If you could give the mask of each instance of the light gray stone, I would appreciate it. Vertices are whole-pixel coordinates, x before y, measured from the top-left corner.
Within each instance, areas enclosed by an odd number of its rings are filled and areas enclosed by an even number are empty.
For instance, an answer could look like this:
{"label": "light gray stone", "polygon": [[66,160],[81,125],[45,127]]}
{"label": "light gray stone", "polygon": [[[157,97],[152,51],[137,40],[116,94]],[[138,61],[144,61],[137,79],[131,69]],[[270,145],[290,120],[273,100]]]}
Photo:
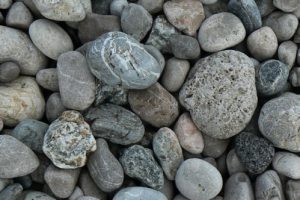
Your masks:
{"label": "light gray stone", "polygon": [[2,9],[6,9],[10,7],[12,3],[12,0],[0,0],[0,8]]}
{"label": "light gray stone", "polygon": [[58,77],[57,70],[56,68],[46,68],[48,69],[43,69],[39,71],[36,75],[36,80],[39,85],[48,90],[55,92],[59,91]]}
{"label": "light gray stone", "polygon": [[46,104],[46,116],[49,122],[51,122],[57,119],[66,109],[63,104],[61,98],[60,94],[58,93],[52,93],[49,97]]}
{"label": "light gray stone", "polygon": [[[296,59],[298,47],[294,42],[290,41],[285,41],[280,44],[278,50],[278,56],[279,60],[289,66],[289,70],[294,66]],[[299,2],[300,4],[300,1]]]}
{"label": "light gray stone", "polygon": [[273,159],[272,164],[273,169],[277,171],[278,173],[293,179],[300,179],[300,157],[293,153],[280,151],[278,153],[277,151]]}
{"label": "light gray stone", "polygon": [[28,29],[33,20],[33,17],[31,13],[27,7],[21,2],[15,2],[10,8],[6,16],[6,23],[8,26],[23,29]]}
{"label": "light gray stone", "polygon": [[141,199],[146,200],[154,200],[152,199],[159,200],[167,200],[166,196],[160,192],[149,188],[143,187],[128,187],[119,191],[113,198],[113,200],[137,200]]}
{"label": "light gray stone", "polygon": [[236,173],[232,175],[231,175],[227,181],[225,185],[224,198],[224,200],[242,200],[240,199],[249,200],[255,200],[254,195],[253,189],[251,183],[251,182],[247,174],[243,173]]}
{"label": "light gray stone", "polygon": [[127,5],[128,7],[128,1],[126,0],[112,0],[112,1],[110,5],[110,12],[112,15],[121,16],[123,10]]}
{"label": "light gray stone", "polygon": [[292,12],[296,10],[300,3],[300,1],[298,0],[273,0],[273,5],[277,8],[285,12]]}
{"label": "light gray stone", "polygon": [[16,63],[12,62],[5,62],[0,65],[0,82],[7,83],[5,82],[10,82],[18,78],[20,73],[20,69],[18,65]]}
{"label": "light gray stone", "polygon": [[45,193],[37,191],[29,191],[29,192],[25,194],[25,196],[23,200],[54,200],[56,199],[50,196]]}

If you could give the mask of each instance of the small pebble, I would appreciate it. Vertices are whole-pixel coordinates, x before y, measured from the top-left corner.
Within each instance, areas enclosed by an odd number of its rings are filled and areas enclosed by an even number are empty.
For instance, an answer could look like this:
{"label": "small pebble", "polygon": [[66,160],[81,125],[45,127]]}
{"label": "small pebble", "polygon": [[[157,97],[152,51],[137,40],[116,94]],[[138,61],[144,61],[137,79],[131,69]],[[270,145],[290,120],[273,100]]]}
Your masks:
{"label": "small pebble", "polygon": [[268,15],[274,10],[275,10],[275,8],[273,4],[273,0],[255,0],[256,3],[262,17],[264,17]]}
{"label": "small pebble", "polygon": [[169,40],[171,49],[173,54],[176,58],[183,59],[195,59],[199,57],[200,55],[200,48],[199,43],[196,38],[184,35],[177,35],[175,34],[171,36]]}
{"label": "small pebble", "polygon": [[148,53],[149,53],[157,60],[160,65],[163,70],[165,66],[165,59],[162,53],[155,47],[151,45],[144,45],[144,47]]}
{"label": "small pebble", "polygon": [[75,200],[79,198],[80,197],[84,196],[83,192],[77,185],[74,190],[71,195],[70,195],[68,200]]}
{"label": "small pebble", "polygon": [[165,195],[160,192],[149,188],[143,187],[126,187],[128,188],[124,188],[117,193],[113,198],[113,200],[142,200],[140,199],[145,200],[168,200]]}
{"label": "small pebble", "polygon": [[10,8],[6,16],[6,23],[7,25],[15,28],[24,29],[28,29],[33,20],[33,17],[31,13],[27,7],[21,2],[15,2]]}
{"label": "small pebble", "polygon": [[12,0],[0,0],[0,9],[7,9],[11,6],[12,2]]}
{"label": "small pebble", "polygon": [[46,116],[49,122],[51,122],[57,119],[66,109],[63,104],[61,98],[60,94],[58,93],[52,93],[49,97],[46,104]]}
{"label": "small pebble", "polygon": [[14,179],[14,183],[18,183],[22,185],[23,189],[29,189],[32,185],[32,180],[30,175],[26,175],[24,176],[18,177]]}
{"label": "small pebble", "polygon": [[13,180],[12,179],[0,178],[0,192],[9,185],[13,184]]}
{"label": "small pebble", "polygon": [[158,190],[156,190],[164,194],[167,198],[168,199],[173,199],[175,190],[175,185],[174,187],[173,181],[168,180],[165,176],[164,179],[164,184],[162,188]]}
{"label": "small pebble", "polygon": [[176,196],[173,200],[189,200],[183,196],[179,194],[177,195]]}
{"label": "small pebble", "polygon": [[290,72],[289,76],[289,80],[293,87],[300,87],[300,67],[294,67]]}
{"label": "small pebble", "polygon": [[25,195],[24,200],[54,200],[56,199],[50,196],[45,193],[36,191],[29,191],[31,192],[27,192]]}
{"label": "small pebble", "polygon": [[112,0],[111,4],[110,5],[110,13],[113,15],[118,16],[120,17],[124,8],[127,6],[128,6],[128,1],[126,0]]}
{"label": "small pebble", "polygon": [[138,0],[137,3],[138,4],[142,6],[151,14],[155,14],[161,12],[163,9],[164,0],[150,0],[152,1],[146,0]]}
{"label": "small pebble", "polygon": [[10,82],[16,80],[19,76],[20,72],[20,68],[19,67],[16,63],[12,62],[5,62],[0,65],[0,82],[5,83]]}
{"label": "small pebble", "polygon": [[38,154],[38,159],[39,157],[40,164],[36,170],[32,173],[30,175],[32,179],[32,181],[36,183],[43,184],[45,183],[44,176],[46,170],[49,166],[51,163],[51,161],[43,154]]}
{"label": "small pebble", "polygon": [[273,5],[277,8],[283,11],[284,12],[292,12],[296,10],[299,5],[299,1],[297,0],[273,0]]}
{"label": "small pebble", "polygon": [[275,171],[279,172],[278,173],[293,179],[300,179],[300,157],[297,155],[293,153],[288,152],[278,151],[275,155],[272,162],[272,165]]}
{"label": "small pebble", "polygon": [[3,190],[0,193],[0,199],[7,200],[16,200],[21,196],[23,189],[22,185],[18,183],[13,183],[15,184],[12,184],[8,186]]}
{"label": "small pebble", "polygon": [[110,5],[113,0],[100,0],[102,1],[96,0],[92,0],[92,7],[93,13],[102,14],[104,15],[109,14],[110,9]]}
{"label": "small pebble", "polygon": [[285,41],[280,44],[278,48],[278,59],[282,62],[286,64],[289,68],[289,70],[294,66],[296,59],[298,47],[294,42],[290,41]]}
{"label": "small pebble", "polygon": [[249,178],[246,173],[236,173],[232,175],[231,175],[227,181],[225,185],[224,194],[224,200],[242,200],[240,199],[247,200],[255,200],[254,195],[254,194],[250,179]]}
{"label": "small pebble", "polygon": [[220,157],[226,150],[229,144],[230,140],[228,139],[219,139],[211,137],[205,134],[202,134],[204,142],[203,155],[211,157],[216,158]]}
{"label": "small pebble", "polygon": [[300,180],[288,180],[286,184],[286,191],[285,189],[286,196],[288,200],[298,200],[300,197],[300,192],[299,194],[300,186]]}
{"label": "small pebble", "polygon": [[59,91],[59,87],[58,78],[57,69],[55,68],[46,68],[48,69],[43,69],[39,71],[36,75],[36,80],[39,85],[48,90],[55,92]]}
{"label": "small pebble", "polygon": [[226,163],[229,175],[232,175],[239,172],[245,172],[247,171],[244,165],[242,164],[235,151],[235,149],[233,149],[229,151],[226,158]]}

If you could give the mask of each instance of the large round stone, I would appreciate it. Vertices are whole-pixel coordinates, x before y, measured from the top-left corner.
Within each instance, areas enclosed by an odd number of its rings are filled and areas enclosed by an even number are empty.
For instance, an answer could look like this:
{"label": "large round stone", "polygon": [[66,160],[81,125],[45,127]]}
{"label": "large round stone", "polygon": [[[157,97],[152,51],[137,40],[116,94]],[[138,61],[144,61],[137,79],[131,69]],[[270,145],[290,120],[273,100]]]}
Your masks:
{"label": "large round stone", "polygon": [[253,114],[257,104],[257,97],[255,83],[255,71],[253,63],[249,57],[240,52],[231,50],[222,51],[207,57],[199,60],[191,70],[188,78],[181,90],[179,96],[180,102],[186,109],[190,111],[193,120],[199,129],[209,136],[221,139],[225,139],[234,136],[244,129],[250,120]]}

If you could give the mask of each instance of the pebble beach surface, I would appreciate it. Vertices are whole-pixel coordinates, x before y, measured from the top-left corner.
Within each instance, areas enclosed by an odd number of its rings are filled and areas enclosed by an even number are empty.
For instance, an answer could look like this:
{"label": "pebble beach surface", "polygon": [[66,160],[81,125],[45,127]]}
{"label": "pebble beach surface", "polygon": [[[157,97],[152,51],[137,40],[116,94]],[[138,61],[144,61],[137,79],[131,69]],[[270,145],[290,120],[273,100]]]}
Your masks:
{"label": "pebble beach surface", "polygon": [[0,0],[0,200],[300,200],[300,45],[300,0]]}

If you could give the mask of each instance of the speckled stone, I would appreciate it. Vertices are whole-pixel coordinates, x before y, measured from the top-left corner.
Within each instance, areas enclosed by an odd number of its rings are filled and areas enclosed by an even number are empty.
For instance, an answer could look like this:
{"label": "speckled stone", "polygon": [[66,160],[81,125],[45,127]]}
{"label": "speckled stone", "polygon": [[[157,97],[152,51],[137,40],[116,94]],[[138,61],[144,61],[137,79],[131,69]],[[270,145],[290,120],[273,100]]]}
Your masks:
{"label": "speckled stone", "polygon": [[257,104],[257,99],[255,83],[255,72],[253,63],[251,59],[241,52],[230,50],[226,50],[211,55],[199,60],[191,70],[186,82],[181,89],[179,95],[180,102],[191,114],[191,116],[197,127],[204,133],[211,137],[221,139],[225,139],[234,136],[243,130],[251,119]]}
{"label": "speckled stone", "polygon": [[123,151],[121,156],[119,159],[123,167],[125,174],[129,176],[130,177],[135,178],[147,185],[155,189],[161,189],[164,183],[163,171],[157,163],[154,158],[151,150],[143,147],[139,145],[133,145]]}
{"label": "speckled stone", "polygon": [[54,200],[56,199],[50,196],[45,193],[37,191],[31,191],[27,193],[26,194],[23,200]]}
{"label": "speckled stone", "polygon": [[33,20],[33,17],[29,9],[25,6],[23,2],[15,2],[10,8],[6,16],[6,25],[17,28],[22,29],[28,29]]}
{"label": "speckled stone", "polygon": [[285,41],[280,44],[278,50],[278,58],[279,60],[287,65],[288,65],[289,69],[290,69],[294,66],[296,59],[298,47],[294,42],[290,41]]}
{"label": "speckled stone", "polygon": [[95,137],[101,137],[109,140],[110,142],[123,145],[127,145],[139,142],[142,138],[144,134],[145,129],[139,117],[130,111],[120,106],[115,105],[106,103],[94,108],[89,109],[86,115],[85,114],[85,119],[91,124],[91,128]]}
{"label": "speckled stone", "polygon": [[94,41],[87,51],[87,61],[91,71],[98,79],[103,80],[106,84],[114,86],[115,85],[122,85],[122,87],[130,89],[144,89],[155,83],[158,79],[163,69],[154,57],[147,52],[140,43],[130,36],[121,32],[110,32],[105,34],[104,34]]}
{"label": "speckled stone", "polygon": [[167,200],[166,196],[160,192],[146,187],[128,187],[119,191],[113,198],[113,200],[140,200],[138,199],[147,200]]}
{"label": "speckled stone", "polygon": [[23,190],[23,189],[22,185],[18,183],[13,183],[15,184],[12,184],[8,186],[3,190],[0,193],[0,199],[7,200],[15,200],[19,198],[19,196],[20,198]]}
{"label": "speckled stone", "polygon": [[39,85],[48,90],[55,92],[59,91],[58,77],[57,73],[57,69],[55,68],[46,68],[48,69],[43,69],[38,72],[36,76],[36,80]]}
{"label": "speckled stone", "polygon": [[63,104],[61,98],[60,94],[58,93],[52,93],[49,97],[46,104],[46,118],[47,118],[49,122],[51,122],[57,119],[66,109]]}
{"label": "speckled stone", "polygon": [[252,173],[257,174],[261,173],[266,170],[266,169],[270,164],[271,163],[275,153],[275,150],[272,144],[267,140],[261,137],[259,137],[251,133],[243,132],[242,131],[235,139],[235,151],[238,157],[248,171]]}
{"label": "speckled stone", "polygon": [[293,153],[288,152],[278,151],[275,155],[272,162],[273,169],[278,172],[278,173],[283,175],[292,179],[300,179],[300,157],[297,155]]}
{"label": "speckled stone", "polygon": [[171,49],[173,54],[176,58],[183,59],[195,59],[199,57],[201,52],[199,43],[196,38],[190,36],[182,35],[172,35],[169,40]]}
{"label": "speckled stone", "polygon": [[20,69],[18,65],[16,63],[12,62],[5,62],[0,65],[0,82],[7,83],[5,82],[10,82],[18,78],[20,73]]}
{"label": "speckled stone", "polygon": [[286,84],[288,79],[289,73],[289,67],[285,64],[280,61],[271,59],[264,62],[260,64],[258,68],[256,70],[256,86],[258,94],[262,96],[270,96],[275,95],[281,92]]}
{"label": "speckled stone", "polygon": [[254,195],[253,189],[251,183],[251,182],[247,174],[243,173],[236,173],[231,176],[230,176],[225,185],[224,198],[224,200],[242,200],[240,199],[247,200],[255,200]]}
{"label": "speckled stone", "polygon": [[46,155],[57,167],[65,169],[72,169],[82,167],[85,165],[87,158],[87,154],[96,150],[96,142],[92,134],[92,132],[88,124],[84,120],[82,116],[79,112],[75,111],[65,111],[60,117],[50,124],[49,128],[46,133],[44,139],[43,150]]}
{"label": "speckled stone", "polygon": [[230,140],[228,139],[219,139],[211,137],[205,134],[202,134],[204,142],[203,155],[211,157],[216,158],[220,157],[226,150],[229,144]]}

